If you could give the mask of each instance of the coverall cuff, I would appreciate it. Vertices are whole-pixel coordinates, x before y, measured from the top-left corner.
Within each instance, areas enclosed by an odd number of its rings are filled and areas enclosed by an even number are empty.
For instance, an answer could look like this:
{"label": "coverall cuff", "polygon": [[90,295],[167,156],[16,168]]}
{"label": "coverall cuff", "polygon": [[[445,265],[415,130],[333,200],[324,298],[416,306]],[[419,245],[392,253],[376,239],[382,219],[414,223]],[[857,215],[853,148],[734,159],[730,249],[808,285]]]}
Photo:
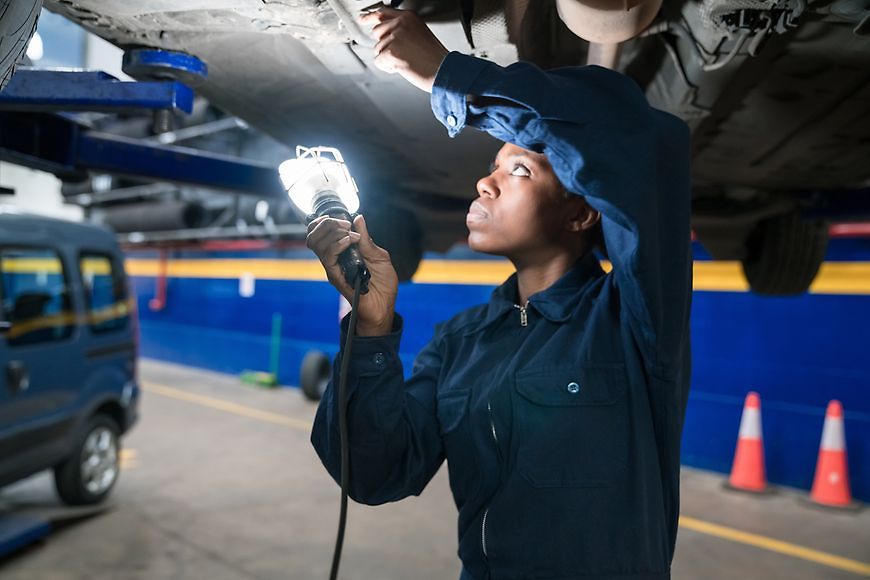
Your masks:
{"label": "coverall cuff", "polygon": [[[403,326],[403,318],[395,312],[391,333],[381,336],[354,336],[349,365],[349,374],[358,377],[376,376],[381,374],[387,369],[400,364],[399,349]],[[341,342],[342,348],[346,342],[350,313],[341,320]]]}
{"label": "coverall cuff", "polygon": [[466,124],[467,108],[467,95],[474,82],[489,63],[483,60],[457,52],[450,52],[442,62],[436,75],[430,99],[431,108],[436,117],[447,129],[450,137],[454,137],[459,134]]}

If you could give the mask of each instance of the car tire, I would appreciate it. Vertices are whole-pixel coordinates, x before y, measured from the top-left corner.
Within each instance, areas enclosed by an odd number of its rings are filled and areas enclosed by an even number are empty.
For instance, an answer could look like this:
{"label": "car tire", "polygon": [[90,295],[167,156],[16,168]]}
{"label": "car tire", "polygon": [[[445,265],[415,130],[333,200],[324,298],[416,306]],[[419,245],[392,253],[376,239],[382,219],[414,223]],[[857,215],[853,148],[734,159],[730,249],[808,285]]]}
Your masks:
{"label": "car tire", "polygon": [[328,356],[324,353],[320,351],[310,351],[305,354],[300,369],[300,385],[305,396],[310,400],[315,401],[319,401],[322,397],[331,376],[332,365]]}
{"label": "car tire", "polygon": [[758,225],[749,238],[747,257],[743,261],[743,270],[752,291],[759,295],[776,296],[791,296],[803,293],[808,290],[824,260],[828,241],[828,224],[823,221],[804,221],[797,211],[765,220]]}
{"label": "car tire", "polygon": [[104,414],[96,414],[88,420],[78,434],[73,453],[64,461],[54,468],[55,483],[59,496],[64,503],[71,505],[90,505],[102,502],[112,490],[120,474],[120,430],[116,422],[110,417]]}
{"label": "car tire", "polygon": [[16,66],[22,59],[27,50],[28,44],[35,31],[43,0],[0,0],[0,91],[6,86],[11,78]]}

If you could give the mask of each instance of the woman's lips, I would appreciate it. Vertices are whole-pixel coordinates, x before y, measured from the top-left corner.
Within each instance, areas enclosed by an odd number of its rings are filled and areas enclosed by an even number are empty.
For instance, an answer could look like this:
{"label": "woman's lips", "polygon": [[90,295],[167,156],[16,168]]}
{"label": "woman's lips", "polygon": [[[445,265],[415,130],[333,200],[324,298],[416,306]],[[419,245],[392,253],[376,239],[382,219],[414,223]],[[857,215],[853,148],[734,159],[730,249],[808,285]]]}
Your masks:
{"label": "woman's lips", "polygon": [[489,219],[490,215],[488,211],[478,201],[473,201],[470,206],[466,218],[466,224],[481,222]]}

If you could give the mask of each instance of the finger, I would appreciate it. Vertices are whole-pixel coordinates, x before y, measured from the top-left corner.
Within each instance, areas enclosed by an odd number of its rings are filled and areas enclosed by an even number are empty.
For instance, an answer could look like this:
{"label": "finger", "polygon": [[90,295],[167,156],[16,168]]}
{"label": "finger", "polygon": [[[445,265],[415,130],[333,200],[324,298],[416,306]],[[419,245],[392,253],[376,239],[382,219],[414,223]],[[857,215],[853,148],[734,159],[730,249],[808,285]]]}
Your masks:
{"label": "finger", "polygon": [[339,229],[349,231],[351,228],[351,221],[340,219],[327,216],[323,216],[311,222],[315,226],[310,230],[313,231],[320,229],[324,230]]}
{"label": "finger", "polygon": [[362,14],[359,18],[359,22],[365,24],[374,24],[395,18],[400,15],[401,15],[402,11],[385,6],[373,11]]}
{"label": "finger", "polygon": [[312,249],[321,259],[324,264],[332,266],[337,262],[337,256],[348,247],[352,243],[356,243],[359,239],[358,234],[354,235],[354,233],[341,231],[333,231],[317,241]]}
{"label": "finger", "polygon": [[[379,40],[376,44],[373,50],[376,57],[388,49],[392,43],[395,39],[394,34],[390,33],[384,37]],[[389,52],[389,57],[393,53]]]}
{"label": "finger", "polygon": [[334,261],[331,256],[330,246],[347,236],[347,232],[334,230],[322,233],[316,237],[310,237],[306,239],[306,244],[317,256],[325,265],[331,265]]}
{"label": "finger", "polygon": [[310,234],[315,227],[319,224],[325,219],[329,216],[320,216],[309,222],[307,226],[307,233]]}
{"label": "finger", "polygon": [[319,221],[315,220],[313,228],[309,227],[307,238],[313,241],[319,240],[329,232],[334,231],[350,231],[352,225],[346,220],[342,220],[326,217]]}
{"label": "finger", "polygon": [[375,41],[379,41],[392,31],[395,30],[401,21],[400,19],[393,19],[391,20],[385,21],[378,24],[373,28],[370,35]]}

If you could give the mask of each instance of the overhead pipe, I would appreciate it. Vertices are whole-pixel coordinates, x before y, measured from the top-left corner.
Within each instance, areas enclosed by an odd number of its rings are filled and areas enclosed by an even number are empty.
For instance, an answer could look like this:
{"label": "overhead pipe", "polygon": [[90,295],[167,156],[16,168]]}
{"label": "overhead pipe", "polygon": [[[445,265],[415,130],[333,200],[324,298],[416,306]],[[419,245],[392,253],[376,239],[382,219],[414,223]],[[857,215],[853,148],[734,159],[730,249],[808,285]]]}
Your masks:
{"label": "overhead pipe", "polygon": [[174,230],[200,227],[204,225],[206,218],[206,211],[202,204],[195,201],[173,200],[167,200],[159,202],[149,202],[126,204],[103,208],[105,223],[118,233]]}

